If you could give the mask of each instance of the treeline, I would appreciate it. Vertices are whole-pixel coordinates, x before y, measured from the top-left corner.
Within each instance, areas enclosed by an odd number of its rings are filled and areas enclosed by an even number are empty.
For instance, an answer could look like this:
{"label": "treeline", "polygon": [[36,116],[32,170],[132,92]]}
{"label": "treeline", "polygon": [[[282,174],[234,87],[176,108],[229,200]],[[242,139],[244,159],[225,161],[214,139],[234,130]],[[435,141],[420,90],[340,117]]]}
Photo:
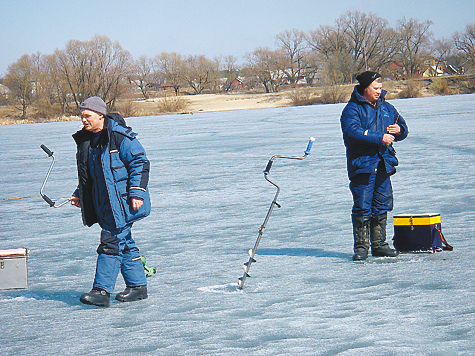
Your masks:
{"label": "treeline", "polygon": [[435,39],[430,29],[433,22],[402,18],[393,29],[389,26],[388,21],[371,13],[356,12],[343,13],[332,25],[325,25],[307,33],[296,29],[284,31],[276,35],[275,48],[256,48],[253,52],[247,53],[238,66],[238,58],[232,56],[208,58],[202,55],[183,55],[175,53],[161,53],[152,58],[143,56],[136,59],[117,42],[112,42],[108,37],[96,35],[89,41],[70,40],[63,49],[58,49],[52,54],[26,54],[9,66],[3,84],[10,90],[3,100],[3,104],[14,104],[21,108],[22,116],[26,117],[28,108],[32,106],[40,117],[48,117],[77,112],[78,104],[87,97],[94,95],[104,98],[110,108],[114,108],[118,99],[133,90],[139,90],[143,98],[148,98],[156,89],[173,88],[177,94],[185,88],[196,94],[207,92],[214,93],[238,87],[257,89],[261,88],[267,92],[277,92],[283,85],[336,86],[353,82],[355,73],[370,69],[381,72],[383,76],[398,79],[420,76],[429,58],[435,61],[435,67],[443,63],[457,74],[473,72],[475,68],[475,24],[468,24],[464,32],[452,34],[450,38]]}

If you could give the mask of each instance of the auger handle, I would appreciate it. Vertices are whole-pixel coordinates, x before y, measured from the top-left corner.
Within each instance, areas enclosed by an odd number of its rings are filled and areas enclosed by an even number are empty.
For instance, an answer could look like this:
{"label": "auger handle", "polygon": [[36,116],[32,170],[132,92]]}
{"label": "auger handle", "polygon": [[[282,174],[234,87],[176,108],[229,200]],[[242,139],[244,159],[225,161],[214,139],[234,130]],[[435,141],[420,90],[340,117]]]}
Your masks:
{"label": "auger handle", "polygon": [[309,155],[314,141],[315,141],[315,138],[314,137],[310,137],[306,150],[304,152],[305,155]]}
{"label": "auger handle", "polygon": [[55,206],[55,202],[53,202],[50,198],[43,194],[41,194],[41,197],[51,206],[49,207],[53,207]]}
{"label": "auger handle", "polygon": [[267,165],[264,171],[264,175],[268,175],[273,163],[273,162],[272,158],[271,160],[269,160]]}
{"label": "auger handle", "polygon": [[48,149],[45,145],[41,144],[40,146],[48,155],[50,158],[53,154],[53,152]]}

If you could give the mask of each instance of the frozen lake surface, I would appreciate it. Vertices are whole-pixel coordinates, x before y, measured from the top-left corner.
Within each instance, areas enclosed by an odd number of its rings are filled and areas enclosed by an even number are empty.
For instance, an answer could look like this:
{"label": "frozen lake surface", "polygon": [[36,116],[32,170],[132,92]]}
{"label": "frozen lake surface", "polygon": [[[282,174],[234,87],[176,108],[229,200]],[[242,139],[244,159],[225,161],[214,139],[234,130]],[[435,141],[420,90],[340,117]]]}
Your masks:
{"label": "frozen lake surface", "polygon": [[[441,213],[443,233],[455,251],[430,254],[403,254],[394,259],[371,258],[365,263],[352,263],[351,199],[348,187],[345,154],[338,118],[345,104],[136,118],[126,120],[138,134],[152,164],[150,187],[153,207],[151,216],[134,225],[133,234],[149,266],[156,266],[159,272],[149,279],[149,299],[131,304],[114,301],[107,310],[80,304],[78,297],[92,287],[100,228],[83,228],[79,210],[68,205],[58,209],[51,208],[40,198],[4,199],[37,195],[51,161],[39,147],[43,143],[55,153],[56,164],[44,192],[58,202],[69,197],[76,185],[75,146],[71,136],[79,127],[79,122],[0,126],[0,249],[28,247],[29,290],[0,291],[0,355],[412,355],[474,355],[475,345],[475,287],[474,258],[475,202],[474,169],[475,95],[391,100],[408,124],[409,138],[394,145],[401,165],[393,179],[395,207],[388,225],[388,236],[393,237],[392,215],[404,213]],[[241,264],[248,260],[247,250],[252,248],[276,189],[264,180],[262,172],[272,155],[302,155],[310,136],[316,137],[311,154],[303,161],[275,160],[270,177],[282,188],[278,201],[283,206],[272,213],[243,290],[237,290],[237,278],[242,276]],[[115,292],[125,288],[119,275]]]}

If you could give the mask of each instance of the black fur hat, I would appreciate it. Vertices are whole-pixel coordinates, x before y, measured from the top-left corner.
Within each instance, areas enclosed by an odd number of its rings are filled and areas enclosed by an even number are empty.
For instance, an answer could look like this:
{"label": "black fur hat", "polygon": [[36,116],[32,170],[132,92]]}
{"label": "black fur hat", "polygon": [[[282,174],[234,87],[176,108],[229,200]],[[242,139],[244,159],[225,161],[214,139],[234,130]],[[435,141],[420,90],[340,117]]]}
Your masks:
{"label": "black fur hat", "polygon": [[370,71],[366,71],[356,76],[357,81],[359,82],[358,91],[360,93],[362,93],[372,82],[378,78],[381,78],[381,75],[379,73]]}

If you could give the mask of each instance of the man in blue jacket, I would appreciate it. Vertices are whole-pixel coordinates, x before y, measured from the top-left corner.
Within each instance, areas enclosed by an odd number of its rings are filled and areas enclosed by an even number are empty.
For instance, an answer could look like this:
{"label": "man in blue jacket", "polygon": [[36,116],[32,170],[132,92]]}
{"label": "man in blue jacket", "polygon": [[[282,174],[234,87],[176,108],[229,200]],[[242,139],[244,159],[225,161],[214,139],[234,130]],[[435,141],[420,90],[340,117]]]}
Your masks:
{"label": "man in blue jacket", "polygon": [[408,129],[406,123],[393,106],[385,101],[385,92],[382,88],[381,76],[375,72],[366,71],[356,77],[359,83],[355,88],[349,101],[342,113],[340,119],[344,142],[346,147],[347,165],[348,174],[350,181],[349,187],[353,196],[352,218],[354,241],[354,250],[353,261],[359,261],[367,259],[370,245],[373,256],[386,257],[395,257],[398,253],[390,247],[386,240],[387,212],[393,210],[393,197],[390,176],[395,173],[398,163],[392,143],[405,139],[408,133]]}
{"label": "man in blue jacket", "polygon": [[113,291],[117,277],[120,270],[127,288],[116,295],[116,300],[126,302],[147,298],[147,283],[139,252],[131,235],[132,223],[150,214],[150,200],[147,188],[150,165],[142,146],[136,138],[136,134],[126,125],[124,120],[117,114],[107,114],[106,104],[101,98],[94,96],[83,101],[79,107],[84,128],[72,135],[77,145],[78,188],[69,199],[73,205],[81,208],[83,222],[87,227],[97,223],[102,227],[94,282],[92,290],[79,298],[82,303],[106,307],[110,306],[110,295]]}

